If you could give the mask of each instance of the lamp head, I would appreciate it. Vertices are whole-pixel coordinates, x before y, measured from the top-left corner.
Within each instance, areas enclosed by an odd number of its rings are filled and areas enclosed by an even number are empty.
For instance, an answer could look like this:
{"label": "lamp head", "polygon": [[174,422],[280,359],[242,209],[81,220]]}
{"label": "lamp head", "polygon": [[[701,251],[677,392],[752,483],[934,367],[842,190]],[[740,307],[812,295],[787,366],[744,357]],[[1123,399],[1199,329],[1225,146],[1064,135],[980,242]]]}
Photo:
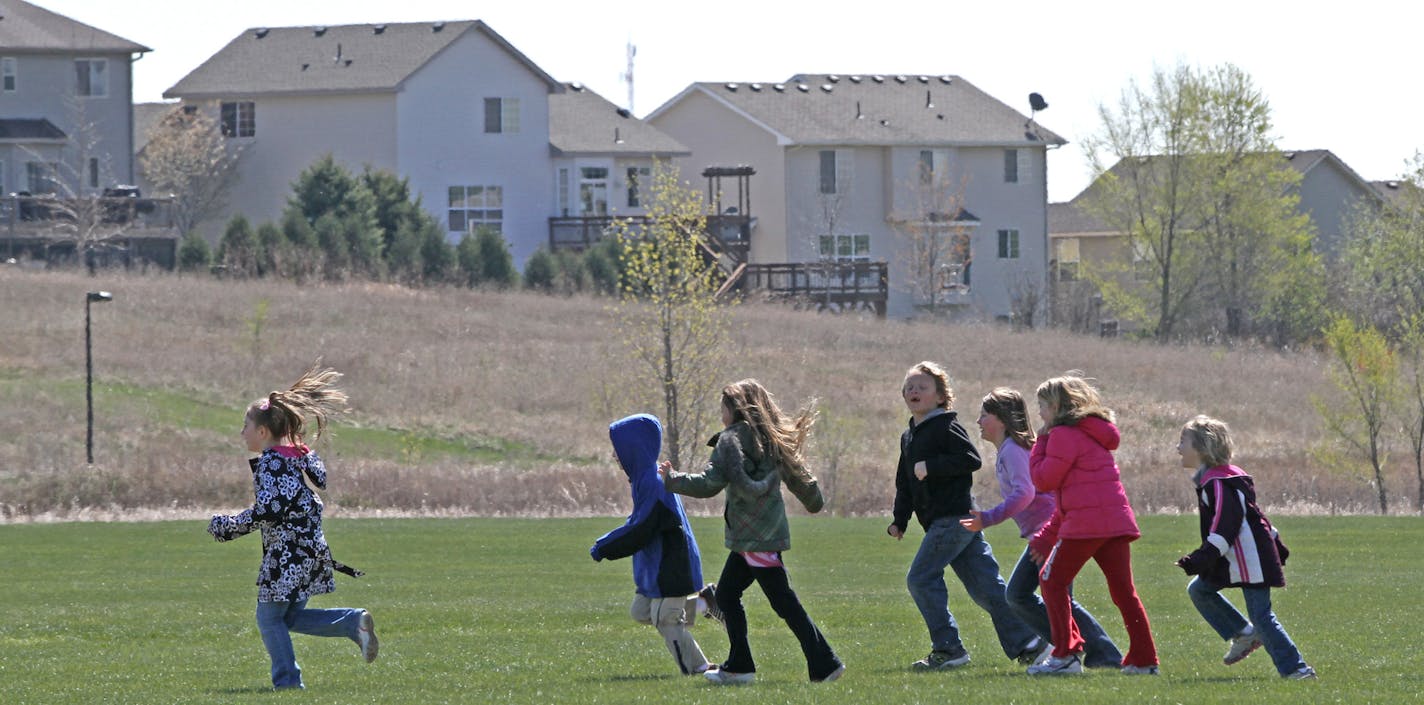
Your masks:
{"label": "lamp head", "polygon": [[107,291],[100,291],[96,292],[88,292],[87,297],[87,301],[92,302],[98,302],[111,301],[113,297],[112,293]]}

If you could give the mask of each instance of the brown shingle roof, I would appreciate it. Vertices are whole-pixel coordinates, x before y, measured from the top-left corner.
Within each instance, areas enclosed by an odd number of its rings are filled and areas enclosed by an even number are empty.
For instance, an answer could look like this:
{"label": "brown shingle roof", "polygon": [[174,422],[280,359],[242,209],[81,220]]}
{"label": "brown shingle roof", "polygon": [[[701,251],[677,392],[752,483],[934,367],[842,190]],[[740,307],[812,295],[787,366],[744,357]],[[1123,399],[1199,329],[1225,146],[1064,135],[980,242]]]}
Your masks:
{"label": "brown shingle roof", "polygon": [[0,7],[0,46],[7,52],[67,53],[80,52],[113,53],[139,53],[153,51],[147,47],[21,0],[6,0]]}
{"label": "brown shingle roof", "polygon": [[581,84],[567,84],[567,91],[549,95],[551,149],[556,155],[601,154],[652,156],[686,156],[691,152],[683,145],[651,125],[632,116],[626,109],[620,108]]}
{"label": "brown shingle roof", "polygon": [[557,82],[480,20],[463,21],[265,28],[246,30],[163,94],[165,98],[201,99],[205,98],[340,92],[385,92],[397,90],[401,83],[465,33],[475,31],[484,33],[549,86],[551,91],[561,89]]}
{"label": "brown shingle roof", "polygon": [[[696,83],[687,90],[701,90],[731,105],[793,143],[854,145],[925,144],[1062,145],[1067,141],[1046,128],[1028,124],[1027,117],[957,76],[904,75],[900,76],[800,74],[783,83]],[[670,105],[676,98],[654,112],[654,116]]]}

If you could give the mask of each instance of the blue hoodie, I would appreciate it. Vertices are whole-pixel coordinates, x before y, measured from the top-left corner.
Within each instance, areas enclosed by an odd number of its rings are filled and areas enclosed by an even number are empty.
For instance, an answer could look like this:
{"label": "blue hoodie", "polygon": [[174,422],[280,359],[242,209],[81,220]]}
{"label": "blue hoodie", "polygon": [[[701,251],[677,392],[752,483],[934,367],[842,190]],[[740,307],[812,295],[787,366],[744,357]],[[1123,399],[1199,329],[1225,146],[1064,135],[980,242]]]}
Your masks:
{"label": "blue hoodie", "polygon": [[614,422],[609,428],[610,438],[621,465],[630,482],[634,508],[624,525],[600,537],[589,551],[595,561],[633,556],[633,571],[637,594],[651,598],[678,597],[694,594],[703,587],[699,551],[681,502],[677,495],[667,490],[657,472],[657,462],[661,447],[662,429],[657,417],[640,413]]}

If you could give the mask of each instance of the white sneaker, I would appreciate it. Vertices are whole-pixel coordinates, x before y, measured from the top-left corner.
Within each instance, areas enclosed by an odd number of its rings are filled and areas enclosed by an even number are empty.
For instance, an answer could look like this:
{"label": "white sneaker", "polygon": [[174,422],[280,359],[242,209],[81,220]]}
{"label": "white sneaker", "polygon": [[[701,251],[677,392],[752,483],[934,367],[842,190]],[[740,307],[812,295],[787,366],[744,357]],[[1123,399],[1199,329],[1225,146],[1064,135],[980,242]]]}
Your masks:
{"label": "white sneaker", "polygon": [[1079,654],[1075,653],[1065,657],[1051,656],[1041,663],[1028,667],[1027,671],[1028,675],[1058,675],[1081,674],[1083,670]]}
{"label": "white sneaker", "polygon": [[1223,659],[1224,665],[1232,665],[1243,660],[1263,644],[1258,634],[1253,627],[1248,626],[1249,632],[1244,632],[1232,638],[1230,647]]}
{"label": "white sneaker", "polygon": [[1046,640],[1040,637],[1036,637],[1034,642],[1019,655],[1016,660],[1020,663],[1027,666],[1035,665],[1040,663],[1052,653],[1053,645]]}
{"label": "white sneaker", "polygon": [[1283,675],[1283,678],[1294,680],[1304,680],[1308,679],[1313,680],[1317,679],[1317,675],[1313,668],[1307,665],[1292,673]]}
{"label": "white sneaker", "polygon": [[1141,666],[1128,665],[1121,668],[1121,673],[1125,675],[1159,675],[1159,668],[1157,665]]}
{"label": "white sneaker", "polygon": [[703,676],[709,681],[716,684],[727,685],[734,685],[749,684],[754,682],[755,672],[741,673],[737,673],[725,671],[719,668],[708,669]]}
{"label": "white sneaker", "polygon": [[377,659],[379,645],[378,639],[374,631],[373,619],[368,611],[363,611],[360,620],[358,631],[358,642],[362,656],[368,664]]}

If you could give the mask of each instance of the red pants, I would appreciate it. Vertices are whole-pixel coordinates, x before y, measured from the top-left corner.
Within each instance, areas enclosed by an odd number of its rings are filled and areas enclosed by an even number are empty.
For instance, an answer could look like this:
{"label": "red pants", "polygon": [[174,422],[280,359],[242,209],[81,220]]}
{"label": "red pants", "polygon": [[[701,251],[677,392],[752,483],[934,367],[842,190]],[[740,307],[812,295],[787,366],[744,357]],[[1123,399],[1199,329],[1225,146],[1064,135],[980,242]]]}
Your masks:
{"label": "red pants", "polygon": [[1090,557],[1097,562],[1105,577],[1113,602],[1121,613],[1131,645],[1121,664],[1146,667],[1159,664],[1145,608],[1136,593],[1132,575],[1130,551],[1131,536],[1097,539],[1060,539],[1046,560],[1040,572],[1041,592],[1049,620],[1055,657],[1063,657],[1083,651],[1084,644],[1071,611],[1070,588],[1075,578]]}

